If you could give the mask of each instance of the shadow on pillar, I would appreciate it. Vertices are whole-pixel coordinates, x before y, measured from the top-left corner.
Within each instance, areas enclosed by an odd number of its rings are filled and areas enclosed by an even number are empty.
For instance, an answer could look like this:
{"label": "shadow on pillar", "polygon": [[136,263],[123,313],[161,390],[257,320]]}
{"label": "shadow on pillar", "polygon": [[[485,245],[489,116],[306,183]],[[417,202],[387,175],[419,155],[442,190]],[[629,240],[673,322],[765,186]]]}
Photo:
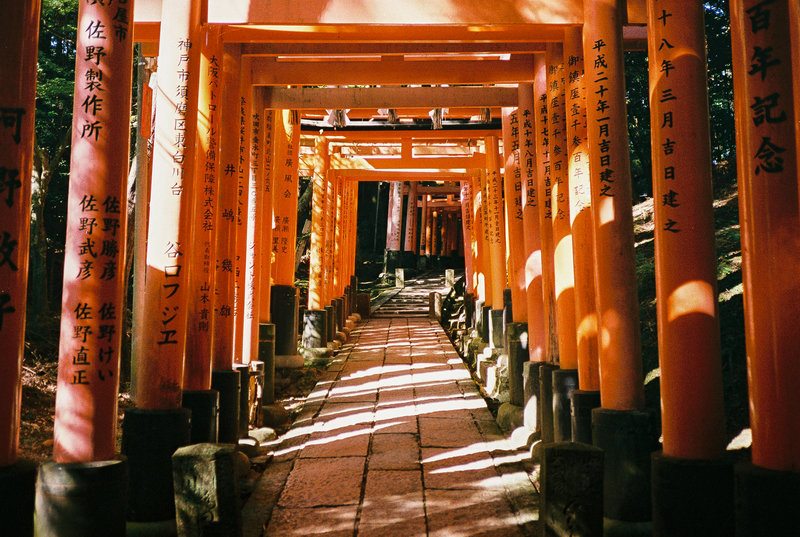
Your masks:
{"label": "shadow on pillar", "polygon": [[[124,537],[126,533],[126,499],[129,481],[127,460],[123,457],[117,459],[82,463],[63,463],[47,462],[40,466],[36,490],[35,535],[40,536],[79,537]],[[172,475],[169,479],[169,501],[172,505],[172,515],[174,518],[174,500],[172,496]],[[165,505],[154,512],[160,516],[168,510]],[[137,499],[146,491],[140,490]],[[158,492],[168,492],[161,487]],[[167,482],[158,475],[159,481]],[[171,472],[171,463],[166,469]],[[166,502],[166,495],[160,499]],[[158,520],[170,518],[164,516]]]}
{"label": "shadow on pillar", "polygon": [[551,363],[542,363],[539,367],[539,389],[538,416],[540,421],[541,441],[545,444],[554,442],[553,391],[552,386],[553,371],[558,369],[558,366]]}
{"label": "shadow on pillar", "polygon": [[24,460],[19,460],[10,466],[0,467],[0,503],[3,507],[4,515],[2,519],[3,531],[8,531],[10,535],[18,535],[22,537],[31,537],[33,533],[33,523],[34,503],[37,473],[37,464],[32,461]]}
{"label": "shadow on pillar", "polygon": [[250,396],[251,387],[250,384],[251,379],[249,362],[248,364],[234,364],[234,370],[238,372],[240,376],[239,405],[239,414],[237,439],[247,437],[249,432]]}
{"label": "shadow on pillar", "polygon": [[155,410],[132,408],[125,411],[122,427],[122,454],[127,457],[130,471],[128,483],[128,520],[139,522],[150,522],[174,519],[175,511],[171,456],[178,448],[189,444],[191,411],[183,408],[164,410]]}

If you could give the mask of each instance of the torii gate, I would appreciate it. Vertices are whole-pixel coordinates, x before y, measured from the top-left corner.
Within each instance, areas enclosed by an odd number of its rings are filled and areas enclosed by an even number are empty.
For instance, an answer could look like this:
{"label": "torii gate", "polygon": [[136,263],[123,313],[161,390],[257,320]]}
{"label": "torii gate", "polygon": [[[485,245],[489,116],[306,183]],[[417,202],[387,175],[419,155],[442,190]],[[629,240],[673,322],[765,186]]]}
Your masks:
{"label": "torii gate", "polygon": [[[643,408],[622,56],[625,43],[649,46],[652,120],[663,437],[663,454],[654,458],[654,523],[666,533],[667,505],[678,514],[701,505],[706,521],[691,520],[692,528],[730,533],[734,472],[725,462],[708,144],[708,124],[701,3],[675,0],[621,0],[414,2],[379,0],[367,11],[345,0],[314,1],[300,8],[284,1],[208,0],[207,5],[188,0],[80,2],[54,460],[39,471],[42,484],[61,470],[100,476],[93,492],[111,506],[79,535],[123,533],[125,509],[118,484],[126,475],[126,463],[116,457],[115,434],[123,290],[121,243],[129,232],[124,214],[128,142],[133,42],[141,42],[144,56],[159,57],[149,222],[146,259],[136,274],[142,290],[134,336],[136,409],[127,414],[122,446],[131,467],[129,517],[155,521],[171,516],[171,475],[157,475],[141,461],[151,457],[166,462],[176,447],[190,441],[189,410],[182,408],[185,391],[212,395],[213,369],[226,407],[236,406],[228,388],[238,383],[233,361],[248,363],[270,339],[270,288],[273,260],[259,245],[272,242],[278,176],[296,185],[299,121],[276,107],[324,109],[322,94],[339,108],[359,108],[357,101],[413,110],[436,103],[466,112],[480,100],[475,89],[419,90],[404,85],[491,85],[482,92],[507,100],[507,84],[518,85],[517,116],[517,143],[509,110],[504,157],[488,134],[486,173],[463,185],[473,272],[490,274],[483,282],[486,301],[497,311],[497,283],[510,279],[519,296],[524,286],[526,310],[534,359],[577,369],[580,391],[599,391],[600,408],[593,411],[594,443],[606,451],[606,517],[631,520],[648,516],[640,499],[649,497],[649,416]],[[800,292],[791,269],[800,262],[797,148],[799,18],[797,2],[731,1],[750,400],[754,465],[738,469],[739,525],[750,533],[761,504],[797,503],[800,463],[797,314]],[[29,524],[33,472],[16,458],[24,323],[32,132],[38,1],[22,0],[9,6],[2,21],[3,85],[0,91],[0,192],[9,210],[0,212],[0,383],[0,491],[24,532]],[[317,217],[326,219],[312,248],[313,269],[333,275],[337,294],[352,270],[352,241],[334,267],[337,222],[356,223],[341,210],[354,193],[319,175]],[[521,226],[508,226],[525,247],[506,262],[502,243],[480,231],[482,227],[501,230],[500,162],[514,175],[509,148],[519,145]],[[766,534],[780,534],[790,523],[788,510],[760,523]],[[288,86],[381,85],[392,89],[294,90]],[[275,282],[291,288],[291,274],[275,249]],[[320,136],[316,153],[323,171],[330,156]],[[43,528],[64,524],[39,513]],[[338,298],[323,291],[319,306]],[[98,509],[78,502],[75,513]],[[674,486],[661,478],[679,475]]]}

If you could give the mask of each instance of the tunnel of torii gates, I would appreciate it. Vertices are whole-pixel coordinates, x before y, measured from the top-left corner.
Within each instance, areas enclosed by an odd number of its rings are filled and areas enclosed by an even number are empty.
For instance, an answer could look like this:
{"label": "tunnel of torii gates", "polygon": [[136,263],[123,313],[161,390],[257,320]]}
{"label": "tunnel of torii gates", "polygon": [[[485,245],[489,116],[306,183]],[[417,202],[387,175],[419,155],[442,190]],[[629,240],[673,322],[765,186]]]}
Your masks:
{"label": "tunnel of torii gates", "polygon": [[[467,292],[493,320],[510,287],[514,323],[527,323],[529,360],[577,371],[579,392],[600,393],[594,432],[625,430],[609,442],[638,444],[653,420],[644,409],[635,272],[623,49],[648,49],[650,94],[663,453],[653,463],[681,477],[667,495],[673,503],[711,491],[708,480],[733,484],[733,470],[726,465],[712,204],[704,28],[701,2],[681,0],[445,1],[376,2],[368,8],[343,0],[297,4],[278,1],[88,0],[80,4],[53,459],[56,466],[124,465],[115,448],[126,237],[134,233],[133,408],[125,414],[122,448],[130,467],[130,503],[150,478],[140,450],[172,449],[189,441],[189,409],[216,387],[222,399],[238,370],[260,362],[260,350],[274,337],[277,355],[296,355],[294,261],[298,172],[313,175],[310,279],[302,345],[310,350],[327,348],[326,307],[352,312],[358,182],[392,182],[388,250],[398,253],[404,182],[413,208],[420,207],[428,252],[433,218],[460,205]],[[798,2],[731,0],[733,67],[753,464],[739,471],[739,493],[754,505],[797,498],[800,467],[800,279],[800,207],[798,203]],[[39,1],[9,2],[1,24],[0,164],[0,467],[17,487],[31,473],[17,455],[26,286]],[[135,230],[126,225],[133,43],[141,43],[138,177]],[[403,249],[416,250],[415,214]],[[350,123],[335,129],[323,120],[328,114]],[[606,487],[607,517],[615,501]],[[148,82],[157,64],[157,83]]]}

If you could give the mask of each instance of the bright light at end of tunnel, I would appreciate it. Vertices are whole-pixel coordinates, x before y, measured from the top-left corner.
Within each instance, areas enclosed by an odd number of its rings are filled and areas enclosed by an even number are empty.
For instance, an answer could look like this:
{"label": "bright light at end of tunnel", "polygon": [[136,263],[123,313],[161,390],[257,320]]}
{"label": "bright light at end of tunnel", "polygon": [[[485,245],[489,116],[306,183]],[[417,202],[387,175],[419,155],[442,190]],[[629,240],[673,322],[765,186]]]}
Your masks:
{"label": "bright light at end of tunnel", "polygon": [[668,321],[671,322],[684,315],[699,313],[711,316],[715,316],[715,298],[712,286],[708,282],[702,281],[691,281],[680,286],[669,295],[667,304],[668,310]]}

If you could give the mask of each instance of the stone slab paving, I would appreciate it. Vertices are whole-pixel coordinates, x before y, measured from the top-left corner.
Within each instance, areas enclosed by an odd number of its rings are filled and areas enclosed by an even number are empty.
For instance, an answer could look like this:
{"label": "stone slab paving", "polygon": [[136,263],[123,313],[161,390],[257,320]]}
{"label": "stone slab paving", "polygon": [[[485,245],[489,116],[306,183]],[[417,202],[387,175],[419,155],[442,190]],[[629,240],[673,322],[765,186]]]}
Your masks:
{"label": "stone slab paving", "polygon": [[291,430],[273,446],[273,460],[242,512],[247,537],[367,537],[493,537],[538,535],[538,494],[528,474],[527,451],[513,449],[500,432],[463,363],[438,324],[423,317],[372,319],[358,326],[310,396]]}

